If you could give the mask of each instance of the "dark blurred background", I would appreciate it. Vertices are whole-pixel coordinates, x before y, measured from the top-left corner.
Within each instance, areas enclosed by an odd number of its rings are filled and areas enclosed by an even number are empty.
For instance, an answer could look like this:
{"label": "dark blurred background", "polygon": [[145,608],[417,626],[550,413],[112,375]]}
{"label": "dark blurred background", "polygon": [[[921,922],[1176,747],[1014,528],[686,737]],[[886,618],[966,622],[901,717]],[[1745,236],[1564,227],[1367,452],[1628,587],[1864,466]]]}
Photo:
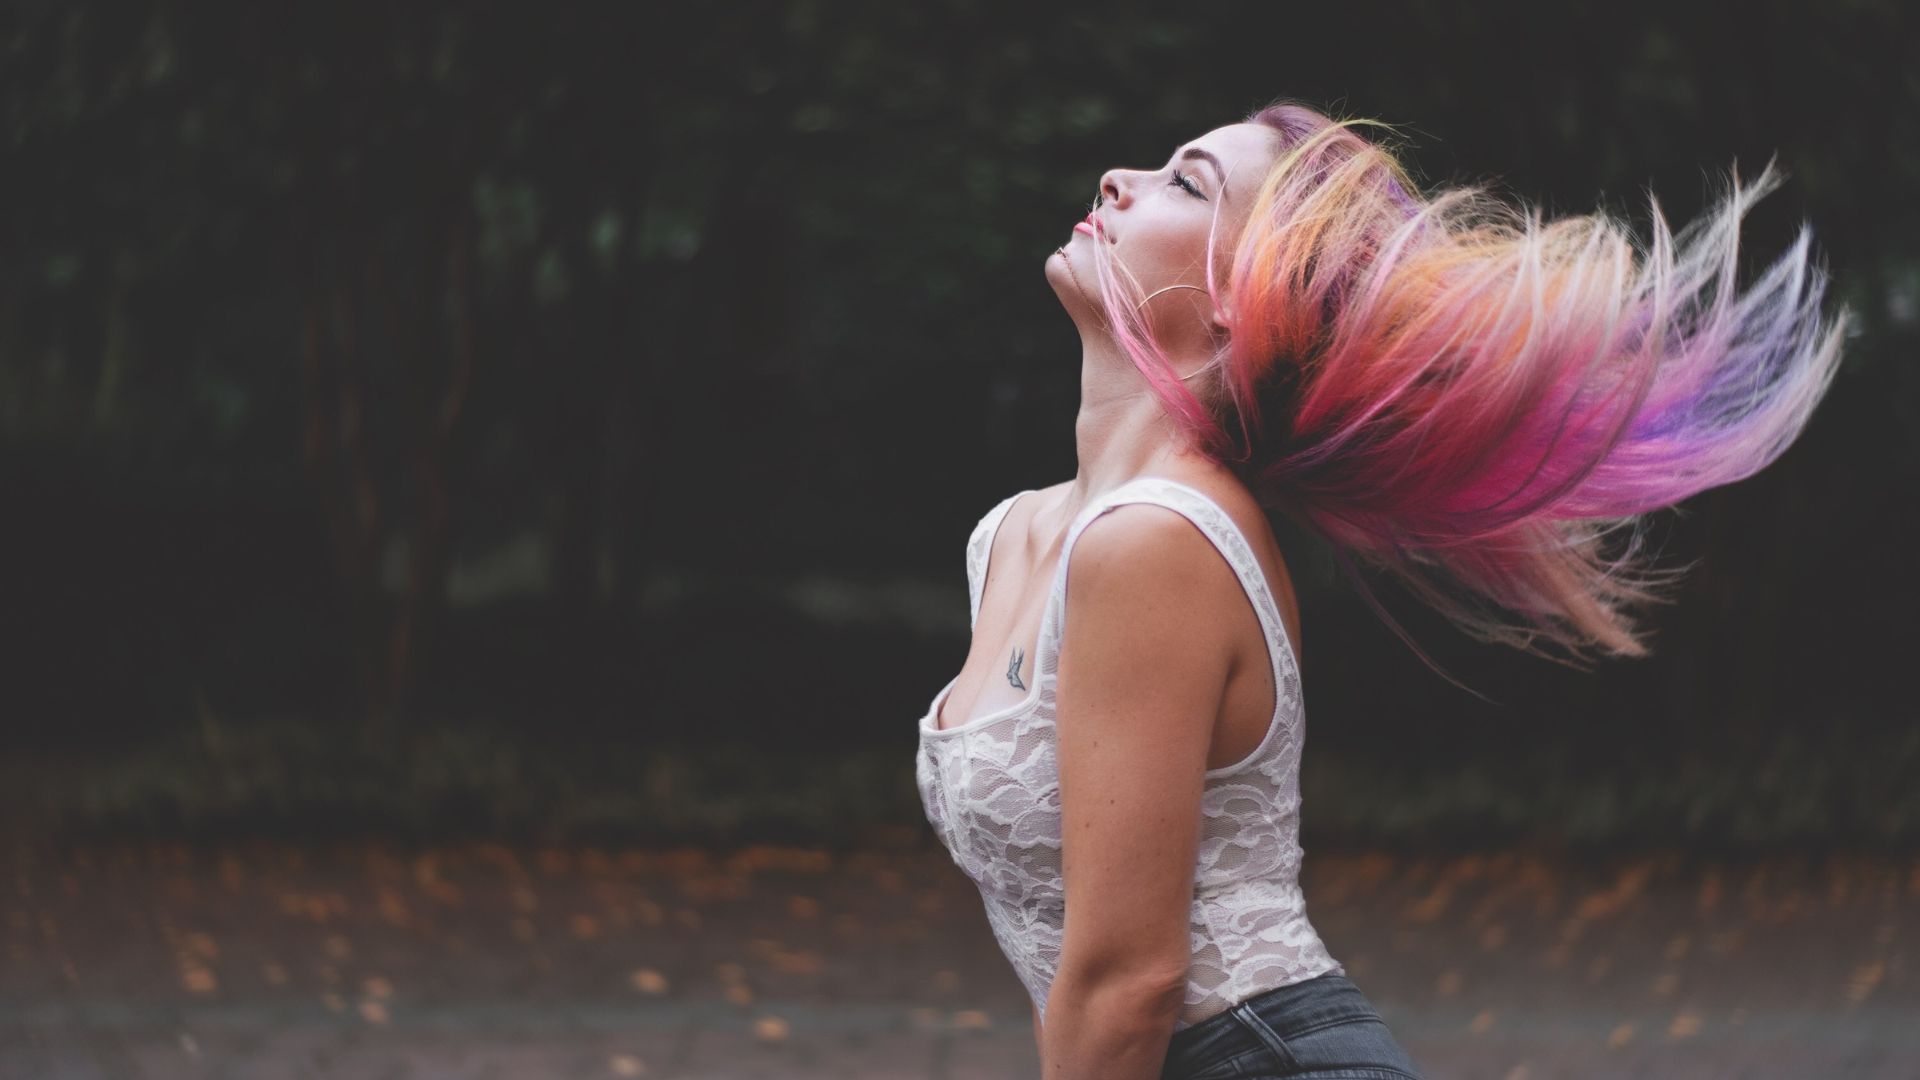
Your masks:
{"label": "dark blurred background", "polygon": [[1580,673],[1469,641],[1381,582],[1394,616],[1490,706],[1439,679],[1369,612],[1315,541],[1277,524],[1303,599],[1308,842],[1418,847],[1519,843],[1912,850],[1920,834],[1920,743],[1910,679],[1920,483],[1920,35],[1900,3],[1231,5],[765,2],[687,5],[9,3],[0,29],[0,478],[5,493],[3,810],[28,835],[70,837],[660,840],[931,844],[911,781],[916,719],[966,654],[965,539],[1001,496],[1071,477],[1080,347],[1041,272],[1111,166],[1154,166],[1176,145],[1279,96],[1403,125],[1411,166],[1429,186],[1481,180],[1557,215],[1603,207],[1647,229],[1649,189],[1676,228],[1775,154],[1789,181],[1747,220],[1744,279],[1781,253],[1804,218],[1858,331],[1830,395],[1799,442],[1769,471],[1656,516],[1668,561],[1701,560],[1674,607],[1653,613],[1655,657]]}
{"label": "dark blurred background", "polygon": [[0,4],[0,658],[0,1075],[28,1077],[997,1077],[1036,1072],[1029,999],[992,940],[977,894],[928,829],[912,778],[917,721],[967,653],[967,534],[1001,497],[1072,477],[1080,343],[1041,272],[1112,166],[1155,167],[1176,146],[1279,97],[1396,124],[1426,186],[1483,181],[1552,215],[1607,209],[1648,235],[1650,191],[1676,229],[1775,155],[1788,181],[1747,218],[1743,282],[1783,252],[1804,220],[1857,333],[1812,426],[1772,468],[1650,519],[1667,564],[1698,563],[1672,607],[1652,611],[1654,657],[1580,672],[1468,640],[1385,581],[1373,583],[1395,618],[1480,700],[1440,678],[1374,615],[1314,539],[1275,522],[1303,603],[1305,888],[1315,927],[1432,1077],[1912,1077],[1920,1067],[1920,733],[1911,688],[1920,499],[1920,26],[1896,0],[1719,3],[992,4],[734,0],[696,5],[65,2]]}

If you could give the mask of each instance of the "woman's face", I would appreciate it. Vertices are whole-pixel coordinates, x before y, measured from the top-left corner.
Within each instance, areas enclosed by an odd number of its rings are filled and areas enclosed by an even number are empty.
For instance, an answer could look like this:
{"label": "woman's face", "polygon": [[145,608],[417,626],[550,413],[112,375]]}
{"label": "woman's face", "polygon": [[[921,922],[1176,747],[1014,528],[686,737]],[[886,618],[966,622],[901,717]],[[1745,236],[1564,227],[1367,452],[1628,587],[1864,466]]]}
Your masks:
{"label": "woman's face", "polygon": [[1280,133],[1262,124],[1233,124],[1218,128],[1176,148],[1167,162],[1154,170],[1111,169],[1100,178],[1100,203],[1048,262],[1048,278],[1071,311],[1100,309],[1099,281],[1094,267],[1095,245],[1106,245],[1106,255],[1125,264],[1139,281],[1140,297],[1151,297],[1142,309],[1158,339],[1169,349],[1190,346],[1212,334],[1212,302],[1204,291],[1176,288],[1154,294],[1170,285],[1208,286],[1205,265],[1209,229],[1215,229],[1215,282],[1223,287],[1233,248],[1246,221],[1259,182],[1278,157]]}

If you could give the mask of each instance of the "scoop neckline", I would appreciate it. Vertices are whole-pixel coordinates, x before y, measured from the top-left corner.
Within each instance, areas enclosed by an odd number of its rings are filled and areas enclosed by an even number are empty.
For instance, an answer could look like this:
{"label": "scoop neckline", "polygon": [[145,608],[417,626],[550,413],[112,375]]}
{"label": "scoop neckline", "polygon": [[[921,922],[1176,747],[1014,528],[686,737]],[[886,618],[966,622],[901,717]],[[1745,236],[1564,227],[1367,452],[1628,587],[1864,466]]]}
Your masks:
{"label": "scoop neckline", "polygon": [[[1043,651],[1053,606],[1050,595],[1039,626],[1033,688],[1019,702],[965,721],[957,725],[943,728],[938,726],[939,714],[945,698],[957,683],[960,671],[937,693],[921,724],[922,730],[929,735],[945,735],[963,731],[980,724],[1014,714],[1036,703],[1044,676],[1039,667],[1039,651]],[[981,568],[980,585],[982,602],[997,533],[1019,499],[1040,489],[1026,489],[1009,497],[1006,506],[987,537],[987,548]],[[971,613],[977,622],[978,610]]]}
{"label": "scoop neckline", "polygon": [[[1036,682],[1028,696],[1017,703],[947,728],[935,727],[941,706],[958,682],[959,671],[936,693],[918,725],[922,738],[958,734],[988,723],[1004,720],[1032,706],[1039,699],[1042,676],[1036,667]],[[1264,758],[1283,725],[1284,684],[1277,680],[1275,710],[1259,743],[1247,755],[1232,763],[1204,771],[1203,776],[1210,780],[1237,773]],[[1223,506],[1204,491],[1182,481],[1151,474],[1135,477],[1117,486],[1088,505],[1082,512],[1093,509],[1101,501],[1135,483],[1158,482],[1184,489],[1220,512],[1244,542],[1248,542],[1244,533]],[[1264,590],[1277,607],[1271,614],[1277,624],[1288,661],[1297,672],[1299,660],[1292,636],[1278,610],[1271,584],[1255,559],[1255,568]],[[1051,621],[1054,605],[1050,599],[1042,618],[1041,631],[1043,635]],[[986,562],[991,563],[993,541],[1005,517],[1004,512],[989,538]],[[1009,497],[1008,513],[1012,508],[1011,503],[1038,489],[1027,489]],[[983,600],[987,565],[983,564],[981,582]]]}
{"label": "scoop neckline", "polygon": [[[960,732],[1015,715],[1037,703],[1044,677],[1039,668],[1040,653],[1044,653],[1048,631],[1054,615],[1053,590],[1059,587],[1058,576],[1069,554],[1063,544],[1061,565],[1057,566],[1049,586],[1049,596],[1038,631],[1034,687],[1020,701],[949,727],[938,727],[939,714],[945,699],[957,683],[959,672],[936,694],[921,721],[920,728],[927,735],[942,736]],[[1126,480],[1093,499],[1078,512],[1068,531],[1070,540],[1080,519],[1120,492],[1134,485],[1147,482],[1160,482],[1183,488],[1225,513],[1224,508],[1200,490],[1182,482],[1154,474],[1142,474]],[[1042,489],[1025,489],[1009,497],[1008,504],[989,535],[980,577],[982,601],[997,534],[1018,499]]]}

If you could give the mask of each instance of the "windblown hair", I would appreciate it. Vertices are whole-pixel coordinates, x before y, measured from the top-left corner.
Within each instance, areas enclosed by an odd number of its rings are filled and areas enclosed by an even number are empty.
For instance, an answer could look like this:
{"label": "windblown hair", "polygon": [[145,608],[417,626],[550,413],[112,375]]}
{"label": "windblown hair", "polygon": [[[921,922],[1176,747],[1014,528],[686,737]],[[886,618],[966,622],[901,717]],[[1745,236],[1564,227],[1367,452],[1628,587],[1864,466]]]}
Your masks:
{"label": "windblown hair", "polygon": [[[1262,503],[1322,535],[1371,608],[1425,660],[1433,664],[1372,595],[1355,561],[1396,578],[1468,634],[1583,669],[1595,653],[1642,657],[1649,651],[1628,610],[1641,602],[1671,602],[1660,590],[1691,568],[1655,569],[1644,545],[1645,514],[1764,469],[1796,439],[1836,372],[1850,312],[1822,317],[1827,274],[1808,262],[1809,229],[1742,294],[1735,287],[1740,222],[1752,204],[1782,182],[1771,160],[1751,186],[1734,177],[1724,202],[1674,235],[1653,197],[1650,245],[1605,211],[1542,222],[1538,210],[1499,199],[1479,184],[1422,193],[1390,151],[1355,131],[1380,121],[1335,119],[1285,99],[1247,117],[1280,133],[1280,157],[1260,183],[1225,282],[1216,281],[1214,233],[1208,235],[1207,290],[1227,326],[1209,366],[1212,390],[1202,397],[1180,381],[1145,322],[1131,273],[1102,251],[1096,257],[1107,324],[1190,442],[1233,469]],[[1624,531],[1624,549],[1609,557],[1602,542]]]}

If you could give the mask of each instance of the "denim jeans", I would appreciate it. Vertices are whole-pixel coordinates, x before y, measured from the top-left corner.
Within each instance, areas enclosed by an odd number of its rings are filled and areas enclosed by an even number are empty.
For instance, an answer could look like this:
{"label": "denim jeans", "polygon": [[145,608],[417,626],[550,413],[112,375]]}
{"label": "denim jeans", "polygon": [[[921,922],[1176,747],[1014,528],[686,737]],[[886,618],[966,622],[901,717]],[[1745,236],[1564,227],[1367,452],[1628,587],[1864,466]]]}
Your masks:
{"label": "denim jeans", "polygon": [[1160,1080],[1233,1080],[1367,1078],[1379,1080],[1422,1080],[1418,1068],[1387,1028],[1376,1008],[1344,973],[1332,972],[1258,994],[1173,1035]]}

